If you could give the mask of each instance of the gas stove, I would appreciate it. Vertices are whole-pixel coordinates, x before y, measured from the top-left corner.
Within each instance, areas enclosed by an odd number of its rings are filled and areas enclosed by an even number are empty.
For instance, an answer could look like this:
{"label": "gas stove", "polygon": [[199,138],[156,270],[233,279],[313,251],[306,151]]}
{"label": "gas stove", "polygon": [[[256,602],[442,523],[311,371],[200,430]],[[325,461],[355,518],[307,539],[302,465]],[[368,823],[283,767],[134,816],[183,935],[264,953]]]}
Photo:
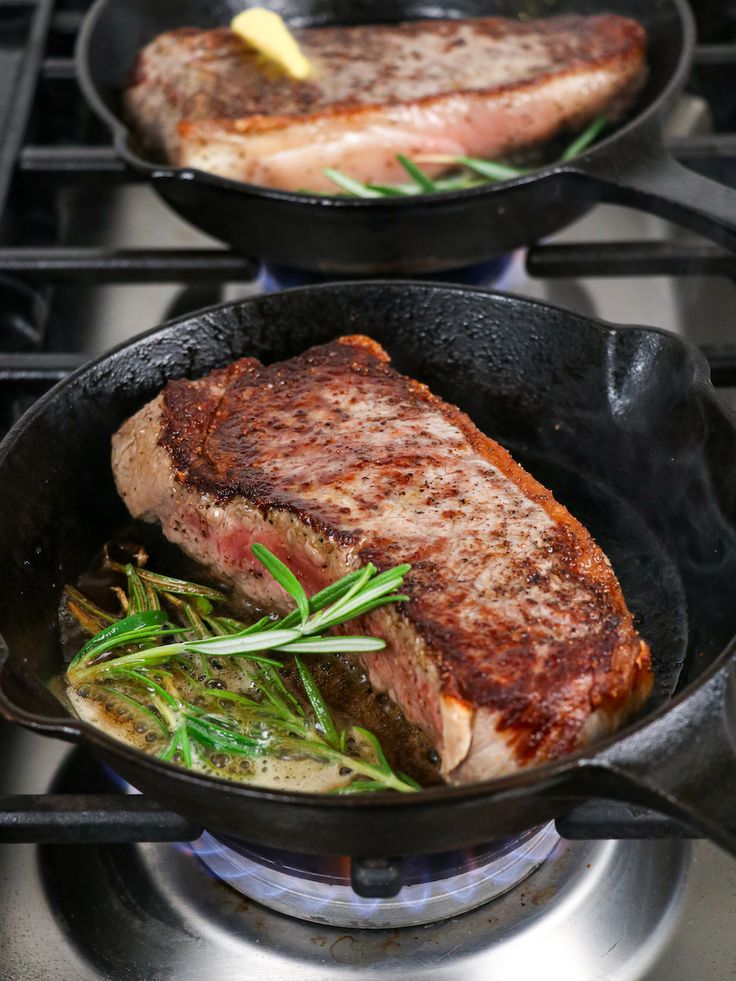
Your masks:
{"label": "gas stove", "polygon": [[[121,788],[88,753],[0,723],[0,978],[4,981],[251,979],[380,977],[459,980],[496,977],[671,981],[731,978],[736,964],[736,862],[706,842],[687,840],[687,830],[656,815],[596,801],[515,839],[442,855],[354,863],[346,856],[316,857],[254,847],[246,841],[221,840]],[[83,360],[171,316],[227,299],[304,282],[297,270],[269,268],[224,249],[172,216],[157,198],[122,167],[80,99],[70,55],[85,4],[23,0],[0,6],[0,427],[5,428],[55,381]],[[593,316],[672,329],[703,347],[725,399],[736,392],[736,349],[732,313],[736,306],[736,256],[637,212],[601,206],[554,239],[495,262],[442,277],[517,292]],[[702,42],[691,86],[672,114],[668,141],[682,161],[736,187],[736,9],[717,2],[700,5]]]}
{"label": "gas stove", "polygon": [[[386,977],[456,981],[508,976],[590,980],[728,978],[736,951],[732,930],[736,891],[736,865],[711,845],[674,839],[638,841],[564,841],[550,826],[531,833],[521,847],[530,863],[518,884],[509,886],[520,849],[507,842],[504,863],[499,847],[411,861],[407,878],[416,880],[392,899],[360,898],[350,890],[346,860],[278,854],[198,835],[191,844],[125,839],[128,830],[144,839],[187,833],[172,823],[141,821],[132,829],[81,809],[79,801],[91,807],[113,798],[117,787],[90,755],[5,726],[1,794],[63,794],[78,802],[63,831],[39,823],[25,835],[17,830],[30,815],[16,815],[16,837],[39,837],[44,844],[8,844],[0,847],[0,967],[4,981],[88,981],[108,979],[255,981]],[[495,883],[501,894],[466,913],[457,913],[447,904],[468,902],[468,893],[483,884],[489,850],[504,871]],[[425,919],[433,902],[440,904],[438,921],[407,926],[401,917],[409,910],[414,920]],[[86,835],[114,840],[114,844],[66,844],[58,838],[84,839]],[[8,822],[0,822],[2,838],[9,838]]]}

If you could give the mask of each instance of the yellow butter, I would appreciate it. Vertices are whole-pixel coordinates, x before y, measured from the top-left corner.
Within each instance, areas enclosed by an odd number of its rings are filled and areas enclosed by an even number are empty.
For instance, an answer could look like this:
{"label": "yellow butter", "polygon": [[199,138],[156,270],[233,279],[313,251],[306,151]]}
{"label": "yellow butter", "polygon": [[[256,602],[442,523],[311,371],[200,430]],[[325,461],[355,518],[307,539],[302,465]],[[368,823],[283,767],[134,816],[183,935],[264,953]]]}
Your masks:
{"label": "yellow butter", "polygon": [[266,57],[275,62],[293,78],[300,80],[310,77],[313,73],[313,67],[303,54],[298,44],[281,17],[275,12],[259,7],[252,7],[235,16],[231,22],[231,30]]}

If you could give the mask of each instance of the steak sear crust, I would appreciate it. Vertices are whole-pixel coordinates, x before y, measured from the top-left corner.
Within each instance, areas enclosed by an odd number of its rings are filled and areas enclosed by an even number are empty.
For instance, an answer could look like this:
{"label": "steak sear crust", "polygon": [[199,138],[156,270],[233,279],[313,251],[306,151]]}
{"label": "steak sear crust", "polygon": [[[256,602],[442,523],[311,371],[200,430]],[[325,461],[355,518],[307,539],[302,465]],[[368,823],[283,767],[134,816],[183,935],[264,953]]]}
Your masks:
{"label": "steak sear crust", "polygon": [[[278,71],[229,29],[182,28],[161,34],[140,51],[123,98],[128,114],[146,147],[176,166],[196,168],[236,180],[291,190],[336,191],[323,172],[326,167],[340,168],[359,180],[379,183],[407,180],[395,155],[465,155],[496,158],[538,147],[568,128],[580,129],[602,114],[613,122],[628,110],[645,81],[645,31],[637,21],[609,14],[598,16],[563,16],[525,22],[496,18],[414,21],[391,25],[309,28],[294,33],[316,71],[313,78],[299,82]],[[425,167],[432,176],[447,170],[447,164],[426,162]]]}
{"label": "steak sear crust", "polygon": [[175,381],[120,428],[113,439],[113,468],[119,490],[133,516],[160,522],[167,537],[259,605],[287,610],[293,602],[252,557],[249,545],[260,540],[295,571],[309,593],[370,561],[382,570],[407,561],[413,565],[404,585],[411,602],[371,612],[356,628],[385,638],[387,648],[362,657],[374,688],[387,692],[438,746],[445,780],[463,782],[490,778],[570,753],[591,739],[612,731],[648,697],[652,682],[649,648],[637,633],[609,561],[580,523],[497,443],[480,432],[465,414],[391,368],[384,349],[366,337],[345,337],[270,367],[247,357],[198,381]]}

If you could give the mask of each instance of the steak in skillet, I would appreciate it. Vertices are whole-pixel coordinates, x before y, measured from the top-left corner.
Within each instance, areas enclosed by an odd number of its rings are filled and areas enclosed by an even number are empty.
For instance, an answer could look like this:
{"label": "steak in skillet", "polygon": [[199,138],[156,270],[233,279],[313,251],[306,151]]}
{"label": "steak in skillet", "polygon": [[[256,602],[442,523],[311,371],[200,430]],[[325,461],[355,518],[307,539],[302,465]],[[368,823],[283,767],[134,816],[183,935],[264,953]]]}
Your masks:
{"label": "steak in skillet", "polygon": [[608,560],[585,529],[497,443],[483,435],[461,411],[432,395],[426,387],[393,371],[382,348],[366,337],[346,337],[269,368],[247,357],[198,381],[175,381],[120,428],[113,439],[113,469],[119,490],[133,516],[160,522],[167,537],[261,606],[289,609],[293,603],[252,558],[250,544],[260,541],[296,571],[309,593],[371,560],[381,569],[405,562],[413,564],[405,586],[411,602],[378,610],[366,617],[362,628],[387,640],[386,650],[362,657],[375,689],[385,691],[431,736],[441,755],[444,778],[464,782],[488,778],[562,755],[614,728],[648,696],[651,686],[649,649],[637,633]]}
{"label": "steak in skillet", "polygon": [[[229,29],[182,28],[159,35],[140,52],[124,96],[127,112],[145,145],[175,166],[196,168],[236,180],[285,189],[335,190],[322,171],[331,166],[367,182],[394,182],[407,179],[396,159],[397,152],[413,158],[429,153],[498,158],[543,144],[567,128],[579,129],[601,114],[614,121],[630,106],[645,78],[645,31],[636,21],[613,15],[556,17],[526,22],[496,18],[418,21],[399,24],[305,29],[294,33],[317,72],[311,80],[299,81],[278,73]],[[429,173],[439,174],[447,165],[426,165]]]}

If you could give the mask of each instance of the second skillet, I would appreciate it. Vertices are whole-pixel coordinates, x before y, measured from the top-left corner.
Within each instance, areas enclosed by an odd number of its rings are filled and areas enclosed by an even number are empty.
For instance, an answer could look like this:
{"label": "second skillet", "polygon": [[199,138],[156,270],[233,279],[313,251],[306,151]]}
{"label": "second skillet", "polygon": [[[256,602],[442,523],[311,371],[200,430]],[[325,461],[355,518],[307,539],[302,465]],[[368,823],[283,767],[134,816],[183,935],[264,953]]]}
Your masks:
{"label": "second skillet", "polygon": [[[663,810],[689,822],[736,854],[736,688],[730,676],[736,631],[736,423],[718,402],[700,352],[661,330],[615,327],[519,298],[454,287],[381,282],[307,288],[259,297],[197,313],[133,340],[79,371],[38,402],[0,446],[0,552],[4,580],[0,596],[0,632],[8,648],[0,658],[0,712],[43,733],[90,743],[128,782],[200,826],[258,843],[304,852],[372,856],[425,853],[476,844],[545,822],[587,797],[612,797]],[[109,439],[122,422],[156,394],[168,379],[199,376],[244,354],[272,363],[357,329],[382,342],[400,369],[467,411],[481,429],[500,440],[582,520],[611,559],[624,593],[653,652],[656,686],[641,718],[612,738],[568,758],[486,783],[428,789],[418,794],[322,795],[262,789],[187,771],[134,749],[72,716],[47,686],[64,669],[55,625],[64,582],[73,582],[104,543],[130,520],[112,482]]]}
{"label": "second skillet", "polygon": [[180,26],[223,27],[247,4],[240,0],[97,0],[80,31],[77,53],[77,74],[88,101],[112,131],[117,150],[132,168],[146,176],[168,204],[191,223],[247,254],[300,268],[336,274],[416,273],[459,268],[539,240],[581,216],[598,199],[633,205],[682,224],[729,247],[736,248],[736,193],[679,165],[662,147],[661,121],[688,77],[694,43],[694,26],[686,0],[530,0],[459,0],[450,5],[429,5],[421,0],[353,0],[346,15],[346,0],[279,0],[270,3],[292,26],[386,22],[432,16],[456,17],[618,13],[636,18],[648,29],[649,80],[633,118],[583,155],[567,163],[548,166],[528,176],[459,192],[403,198],[366,199],[312,196],[240,183],[193,170],[179,169],[144,159],[121,117],[120,93],[139,49],[159,33]]}

